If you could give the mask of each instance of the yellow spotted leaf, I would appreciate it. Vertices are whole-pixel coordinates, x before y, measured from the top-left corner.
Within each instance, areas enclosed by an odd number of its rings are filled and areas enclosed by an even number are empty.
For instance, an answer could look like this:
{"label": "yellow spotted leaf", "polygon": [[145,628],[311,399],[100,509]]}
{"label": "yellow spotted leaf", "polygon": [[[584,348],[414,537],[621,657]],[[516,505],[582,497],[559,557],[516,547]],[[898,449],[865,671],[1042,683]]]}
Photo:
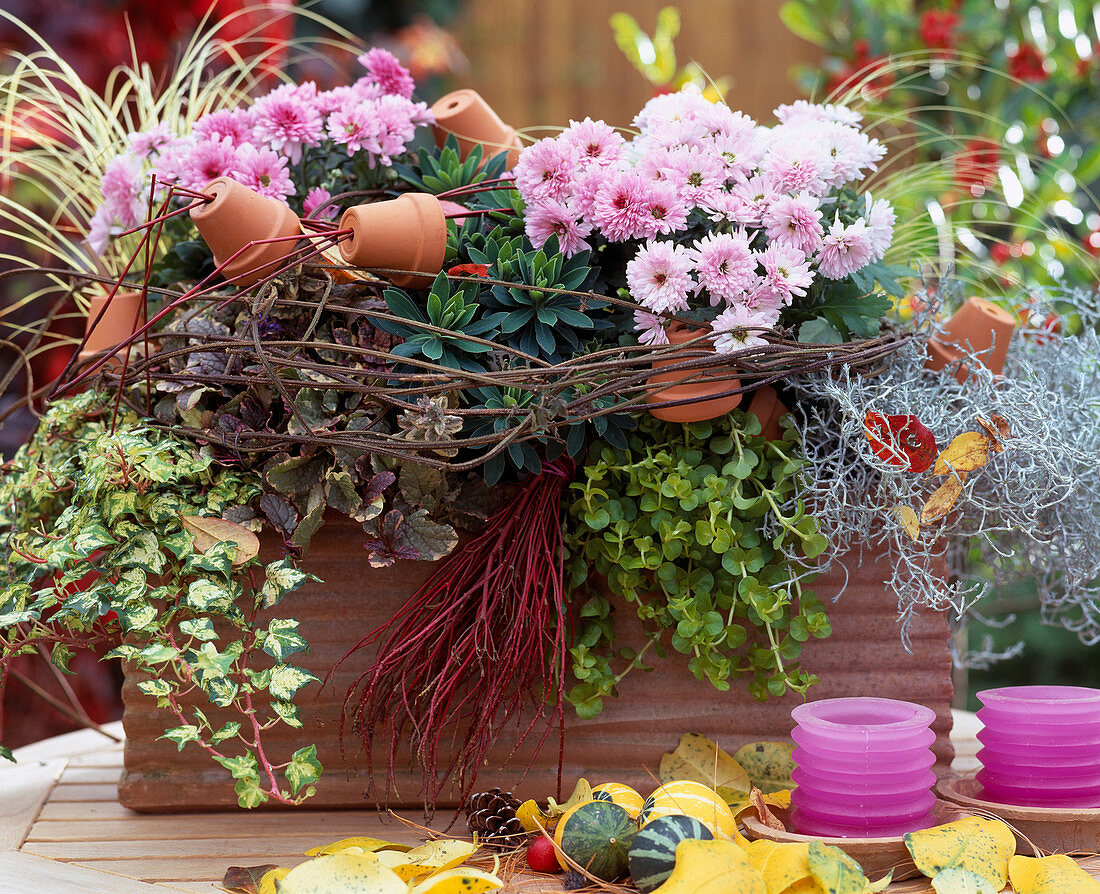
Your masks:
{"label": "yellow spotted leaf", "polygon": [[573,792],[567,801],[560,805],[552,798],[548,799],[549,806],[548,816],[555,819],[576,805],[592,800],[592,785],[583,777],[578,780]]}
{"label": "yellow spotted leaf", "polygon": [[480,894],[503,887],[504,881],[494,874],[469,867],[462,867],[441,872],[416,885],[409,890],[409,894]]}
{"label": "yellow spotted leaf", "polygon": [[195,552],[204,553],[216,544],[222,542],[231,542],[234,546],[232,561],[233,565],[243,564],[256,556],[259,551],[259,541],[256,534],[237,523],[216,517],[181,516],[183,526],[192,537]]}
{"label": "yellow spotted leaf", "polygon": [[407,884],[392,871],[381,865],[375,855],[332,854],[314,858],[299,865],[286,874],[278,883],[277,894],[331,894],[337,890],[341,894],[407,894]]}
{"label": "yellow spotted leaf", "polygon": [[747,772],[737,761],[706,736],[696,733],[687,733],[682,736],[676,749],[662,756],[659,769],[659,776],[662,783],[683,780],[698,782],[719,791],[724,789],[733,792],[748,792],[752,787]]}
{"label": "yellow spotted leaf", "polygon": [[918,869],[928,878],[932,878],[945,869],[958,868],[969,870],[987,880],[995,891],[1001,891],[1007,883],[1009,857],[1015,853],[1016,843],[1013,833],[1004,823],[983,817],[971,816],[945,825],[906,834],[904,840]]}
{"label": "yellow spotted leaf", "polygon": [[516,811],[517,818],[526,832],[537,832],[541,830],[546,830],[550,822],[550,817],[542,811],[535,800],[531,799],[522,803]]}
{"label": "yellow spotted leaf", "polygon": [[931,886],[937,894],[998,894],[999,889],[994,889],[988,879],[969,870],[957,867],[953,867],[940,872],[931,879]]}
{"label": "yellow spotted leaf", "polygon": [[890,882],[889,876],[873,885],[868,881],[859,863],[839,848],[814,841],[808,845],[808,866],[810,874],[824,894],[865,894],[885,888]]}
{"label": "yellow spotted leaf", "polygon": [[930,474],[934,476],[946,475],[952,472],[969,472],[982,468],[989,460],[994,445],[986,434],[975,432],[966,432],[958,436],[940,453]]}
{"label": "yellow spotted leaf", "polygon": [[288,868],[274,868],[265,873],[261,878],[257,894],[278,894],[278,889],[275,882],[282,880],[291,870]]}
{"label": "yellow spotted leaf", "polygon": [[742,747],[732,757],[746,771],[751,784],[766,794],[788,790],[794,787],[791,779],[794,763],[791,757],[794,747],[792,743],[763,741],[750,743]]}
{"label": "yellow spotted leaf", "polygon": [[674,868],[667,880],[651,894],[769,894],[762,877],[750,864],[744,850],[732,841],[718,840],[683,840],[677,846]]}
{"label": "yellow spotted leaf", "polygon": [[813,883],[808,862],[808,843],[778,843],[761,839],[751,842],[744,850],[751,866],[761,875],[766,887],[767,894],[784,894],[796,884],[805,887],[804,883],[808,880]]}
{"label": "yellow spotted leaf", "polygon": [[957,476],[953,475],[947,478],[925,503],[920,516],[920,523],[927,524],[936,521],[945,516],[952,508],[960,495],[965,475],[961,473]]}
{"label": "yellow spotted leaf", "polygon": [[914,542],[919,538],[920,530],[920,520],[912,507],[904,504],[898,504],[893,508],[896,514],[902,527]]}
{"label": "yellow spotted leaf", "polygon": [[1100,894],[1100,882],[1088,874],[1071,858],[1065,855],[1054,855],[1040,858],[1014,856],[1009,859],[1009,876],[1014,892],[1022,894]]}
{"label": "yellow spotted leaf", "polygon": [[457,867],[476,852],[477,847],[469,842],[452,839],[434,840],[404,853],[392,851],[383,851],[374,855],[380,864],[390,869],[402,880],[406,881]]}
{"label": "yellow spotted leaf", "polygon": [[309,856],[317,856],[342,852],[350,848],[359,848],[366,853],[372,853],[377,851],[388,850],[406,852],[412,850],[411,846],[370,837],[349,837],[324,846],[311,849],[305,853]]}

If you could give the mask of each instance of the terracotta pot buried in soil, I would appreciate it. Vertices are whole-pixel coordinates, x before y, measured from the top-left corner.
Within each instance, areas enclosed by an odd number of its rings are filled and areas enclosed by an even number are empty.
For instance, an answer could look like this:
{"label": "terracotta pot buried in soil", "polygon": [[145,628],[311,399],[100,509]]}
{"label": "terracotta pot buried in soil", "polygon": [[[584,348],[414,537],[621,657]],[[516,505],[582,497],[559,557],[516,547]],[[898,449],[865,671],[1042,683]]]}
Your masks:
{"label": "terracotta pot buried in soil", "polygon": [[250,286],[278,270],[295,247],[293,240],[256,244],[246,248],[251,242],[301,235],[299,218],[288,206],[274,198],[262,195],[227,177],[221,177],[209,182],[202,192],[214,196],[213,201],[192,209],[189,214],[212,253],[217,267],[233,258],[221,272],[226,280],[242,288]]}
{"label": "terracotta pot buried in soil", "polygon": [[[340,243],[340,252],[346,263],[368,269],[378,269],[381,275],[400,287],[422,288],[428,286],[442,268],[446,250],[447,228],[441,202],[432,195],[420,193],[407,193],[395,199],[355,206],[344,212],[338,228],[352,230],[352,236]],[[423,271],[415,274],[385,274],[386,269]]]}
{"label": "terracotta pot buried in soil", "polygon": [[485,161],[503,151],[508,150],[507,170],[514,167],[523,148],[515,129],[505,124],[487,102],[473,89],[460,89],[444,96],[433,105],[431,110],[436,120],[433,130],[437,146],[442,149],[449,134],[454,134],[458,142],[461,160],[465,160],[475,146],[481,146]]}
{"label": "terracotta pot buried in soil", "polygon": [[[742,399],[742,393],[713,397],[740,386],[740,380],[724,367],[713,367],[706,369],[692,369],[658,374],[648,377],[649,384],[668,385],[669,387],[649,389],[645,398],[651,404],[665,401],[693,399],[692,403],[648,409],[652,415],[664,421],[684,423],[703,421],[723,416],[738,406]],[[709,330],[689,328],[683,324],[673,322],[667,331],[670,346],[678,346],[697,339]],[[655,370],[694,359],[687,355],[666,359],[654,359],[651,364]],[[686,350],[686,354],[696,351],[715,352],[713,341],[707,340],[698,342]]]}
{"label": "terracotta pot buried in soil", "polygon": [[[962,359],[966,350],[979,355],[980,362],[996,375],[1002,374],[1008,349],[1016,324],[1014,317],[1006,311],[987,300],[977,297],[970,297],[947,321],[941,333],[930,338],[928,344],[929,357],[925,365],[928,369],[937,371]],[[965,364],[958,369],[956,377],[961,384],[969,375]]]}

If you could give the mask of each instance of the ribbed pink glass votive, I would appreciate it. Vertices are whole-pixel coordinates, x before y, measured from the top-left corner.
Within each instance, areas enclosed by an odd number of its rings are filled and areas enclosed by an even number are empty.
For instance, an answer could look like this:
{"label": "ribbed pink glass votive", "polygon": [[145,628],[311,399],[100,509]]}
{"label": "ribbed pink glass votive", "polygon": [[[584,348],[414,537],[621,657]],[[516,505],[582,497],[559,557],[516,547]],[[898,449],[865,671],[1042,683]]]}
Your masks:
{"label": "ribbed pink glass votive", "polygon": [[976,695],[983,705],[976,715],[985,727],[976,735],[983,746],[977,755],[982,767],[977,776],[987,800],[1022,806],[1060,808],[1081,808],[1100,807],[1100,690],[1083,687],[1038,685],[1000,688],[980,692]]}
{"label": "ribbed pink glass votive", "polygon": [[792,821],[799,833],[819,836],[862,838],[895,837],[936,824],[932,811],[936,799],[931,790],[937,779],[931,768],[936,760],[930,748],[936,737],[929,727],[936,715],[931,709],[908,702],[872,697],[825,699],[797,706],[791,713],[798,727],[791,734],[798,746],[792,754],[797,766],[792,776],[797,785],[792,794]]}

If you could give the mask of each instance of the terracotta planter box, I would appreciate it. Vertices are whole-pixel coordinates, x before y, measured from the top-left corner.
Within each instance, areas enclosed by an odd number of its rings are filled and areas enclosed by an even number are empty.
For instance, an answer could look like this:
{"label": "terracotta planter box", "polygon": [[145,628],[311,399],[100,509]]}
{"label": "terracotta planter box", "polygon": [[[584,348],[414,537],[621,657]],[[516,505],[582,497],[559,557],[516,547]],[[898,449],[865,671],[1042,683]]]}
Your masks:
{"label": "terracotta planter box", "polygon": [[[606,701],[603,713],[593,721],[568,717],[563,777],[567,788],[581,775],[594,782],[617,780],[649,791],[662,754],[675,746],[682,732],[697,731],[716,739],[728,751],[752,740],[788,738],[792,725],[790,710],[801,701],[797,695],[757,704],[735,680],[727,694],[693,678],[681,656],[672,654],[649,673],[634,672],[623,681],[619,699]],[[953,757],[950,742],[952,683],[948,624],[945,615],[925,611],[912,625],[912,654],[905,652],[898,633],[895,598],[882,584],[890,572],[884,561],[851,568],[847,591],[838,603],[830,604],[845,578],[841,569],[817,580],[813,587],[828,608],[834,634],[805,646],[803,665],[822,678],[811,690],[811,698],[863,695],[900,698],[935,709],[936,752],[943,770]],[[325,584],[308,586],[283,601],[282,612],[293,612],[313,650],[296,661],[321,677],[358,638],[391,616],[433,569],[430,563],[404,562],[383,570],[368,569],[359,547],[360,527],[335,519],[327,522],[312,546],[307,565]],[[124,686],[125,772],[118,791],[123,805],[142,811],[214,810],[236,808],[231,776],[193,745],[178,753],[175,744],[161,739],[167,720],[130,677]],[[303,744],[315,741],[326,772],[309,807],[362,807],[368,780],[359,742],[348,740],[345,767],[337,738],[342,699],[350,682],[366,665],[366,654],[346,664],[323,691],[316,685],[302,692],[302,730],[281,729],[267,744],[280,761]],[[557,789],[558,740],[554,733],[525,775],[537,735],[510,758],[513,743],[506,734],[477,779],[482,788],[497,785],[540,800]],[[389,806],[420,806],[422,773],[408,762],[398,772],[397,797]],[[380,750],[375,759],[376,772],[383,772],[387,762]],[[620,637],[629,641],[629,626],[619,617]]]}

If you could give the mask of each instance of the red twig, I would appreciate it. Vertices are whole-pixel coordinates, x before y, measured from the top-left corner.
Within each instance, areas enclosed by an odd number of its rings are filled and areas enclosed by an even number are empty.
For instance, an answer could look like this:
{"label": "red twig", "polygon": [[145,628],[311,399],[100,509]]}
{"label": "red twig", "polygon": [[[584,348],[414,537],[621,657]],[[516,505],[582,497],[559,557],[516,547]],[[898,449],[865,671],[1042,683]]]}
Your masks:
{"label": "red twig", "polygon": [[[375,743],[388,742],[387,796],[395,784],[399,745],[407,740],[424,772],[424,804],[430,814],[435,802],[453,781],[464,799],[494,743],[506,737],[512,738],[512,756],[539,724],[545,725],[533,752],[537,755],[555,725],[564,736],[564,679],[571,636],[564,577],[561,536],[561,496],[572,477],[574,466],[569,460],[546,464],[543,472],[524,481],[517,492],[488,522],[484,531],[451,556],[390,621],[363,637],[336,665],[363,649],[380,646],[371,666],[356,679],[346,695],[341,740],[348,720],[362,741],[372,780]],[[371,782],[376,798],[381,794],[377,783]],[[559,749],[559,791],[562,766]]]}

